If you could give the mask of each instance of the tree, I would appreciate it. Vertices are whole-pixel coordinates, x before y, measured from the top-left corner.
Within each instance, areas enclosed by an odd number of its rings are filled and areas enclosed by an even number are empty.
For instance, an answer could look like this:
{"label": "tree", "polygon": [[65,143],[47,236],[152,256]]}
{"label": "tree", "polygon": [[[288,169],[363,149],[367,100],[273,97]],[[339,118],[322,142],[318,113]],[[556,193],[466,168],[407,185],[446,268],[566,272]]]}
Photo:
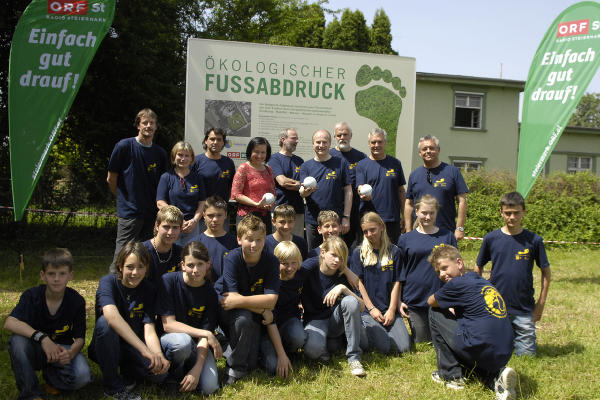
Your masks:
{"label": "tree", "polygon": [[572,126],[595,128],[600,129],[600,93],[586,93],[581,99],[567,125]]}
{"label": "tree", "polygon": [[348,9],[345,9],[342,15],[340,24],[341,28],[339,34],[339,43],[337,49],[341,50],[367,52],[369,47],[369,31],[364,16],[361,11],[357,10],[353,12]]}
{"label": "tree", "polygon": [[373,20],[370,31],[370,43],[368,51],[371,53],[384,54],[390,54],[397,55],[398,53],[392,49],[391,44],[392,40],[391,29],[391,24],[389,19],[383,9],[378,9],[375,14]]}
{"label": "tree", "polygon": [[324,11],[319,4],[308,4],[304,2],[298,2],[294,1],[287,4],[282,11],[284,15],[280,22],[279,31],[270,38],[269,43],[274,44],[303,47],[318,48],[322,47],[323,38],[325,27],[325,18]]}
{"label": "tree", "polygon": [[322,44],[323,48],[330,49],[338,49],[341,47],[341,43],[339,42],[339,38],[341,30],[341,25],[338,19],[335,17],[326,27],[323,34],[323,39]]}

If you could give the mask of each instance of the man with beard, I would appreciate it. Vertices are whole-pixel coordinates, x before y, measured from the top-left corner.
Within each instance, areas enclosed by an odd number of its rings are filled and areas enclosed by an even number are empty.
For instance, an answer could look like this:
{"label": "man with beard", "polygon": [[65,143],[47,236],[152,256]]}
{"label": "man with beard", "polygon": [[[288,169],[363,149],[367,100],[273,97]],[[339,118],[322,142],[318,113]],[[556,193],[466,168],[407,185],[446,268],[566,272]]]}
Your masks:
{"label": "man with beard", "polygon": [[296,150],[298,139],[298,135],[295,129],[291,128],[286,128],[281,132],[279,141],[280,151],[272,155],[269,161],[269,166],[272,168],[276,183],[276,190],[277,196],[276,205],[287,204],[293,206],[296,214],[296,222],[292,233],[304,238],[304,203],[302,198],[299,194],[300,185],[299,176],[300,167],[304,162],[302,158],[292,153]]}

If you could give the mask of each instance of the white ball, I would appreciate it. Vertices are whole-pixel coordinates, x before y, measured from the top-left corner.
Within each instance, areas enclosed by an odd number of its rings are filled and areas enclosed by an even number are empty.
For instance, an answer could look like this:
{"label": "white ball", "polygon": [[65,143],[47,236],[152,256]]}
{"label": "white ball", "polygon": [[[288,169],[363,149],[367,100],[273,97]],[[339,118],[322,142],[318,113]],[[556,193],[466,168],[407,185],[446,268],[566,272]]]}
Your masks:
{"label": "white ball", "polygon": [[305,178],[302,184],[305,189],[311,189],[317,186],[317,182],[315,178],[310,176],[309,176]]}
{"label": "white ball", "polygon": [[274,201],[275,203],[275,196],[271,193],[265,193],[263,196],[263,198],[266,204],[272,204]]}
{"label": "white ball", "polygon": [[361,185],[359,192],[360,194],[368,197],[371,196],[372,192],[372,188],[371,185],[365,184],[363,185]]}

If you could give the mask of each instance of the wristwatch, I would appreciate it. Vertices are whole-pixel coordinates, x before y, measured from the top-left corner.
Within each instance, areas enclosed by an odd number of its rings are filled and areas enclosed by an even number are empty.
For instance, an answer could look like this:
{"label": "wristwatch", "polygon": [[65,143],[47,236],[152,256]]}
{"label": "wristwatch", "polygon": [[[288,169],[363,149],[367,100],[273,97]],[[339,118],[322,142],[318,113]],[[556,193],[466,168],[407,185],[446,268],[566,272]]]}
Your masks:
{"label": "wristwatch", "polygon": [[462,232],[464,232],[464,227],[460,226],[461,227],[457,227],[456,229]]}
{"label": "wristwatch", "polygon": [[34,342],[39,343],[46,337],[48,337],[48,335],[41,331],[37,330],[32,334],[31,338]]}

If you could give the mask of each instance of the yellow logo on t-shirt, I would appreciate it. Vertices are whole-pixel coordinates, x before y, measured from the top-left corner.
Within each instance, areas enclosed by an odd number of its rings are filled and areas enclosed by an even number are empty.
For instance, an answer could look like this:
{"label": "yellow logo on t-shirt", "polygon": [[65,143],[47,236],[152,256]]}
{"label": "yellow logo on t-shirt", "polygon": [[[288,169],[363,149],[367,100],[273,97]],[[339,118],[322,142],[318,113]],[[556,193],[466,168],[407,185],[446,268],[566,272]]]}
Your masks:
{"label": "yellow logo on t-shirt", "polygon": [[393,260],[389,259],[386,263],[381,265],[381,271],[392,270],[394,269]]}
{"label": "yellow logo on t-shirt", "polygon": [[151,172],[152,170],[157,168],[157,164],[156,162],[154,163],[149,164],[147,168],[147,172]]}
{"label": "yellow logo on t-shirt", "polygon": [[169,272],[175,272],[177,269],[178,264],[176,264],[174,265],[166,271]]}
{"label": "yellow logo on t-shirt", "polygon": [[299,173],[301,166],[296,166],[295,168],[295,172],[298,173]]}
{"label": "yellow logo on t-shirt", "polygon": [[262,293],[263,289],[263,278],[259,278],[258,281],[253,284],[251,288],[251,292],[253,293],[255,292]]}
{"label": "yellow logo on t-shirt", "polygon": [[130,318],[139,317],[141,317],[142,316],[144,312],[143,307],[144,309],[144,305],[145,304],[141,303],[140,304],[132,309],[130,313]]}
{"label": "yellow logo on t-shirt", "polygon": [[230,171],[228,170],[224,170],[223,172],[222,170],[221,178],[226,178],[230,176]]}
{"label": "yellow logo on t-shirt", "polygon": [[530,255],[529,248],[526,249],[522,251],[518,251],[516,255],[515,256],[515,260],[528,260],[530,259]]}
{"label": "yellow logo on t-shirt", "polygon": [[63,328],[57,329],[52,333],[51,338],[54,342],[58,336],[63,336],[67,333],[68,333],[71,328],[69,325],[64,325]]}
{"label": "yellow logo on t-shirt", "polygon": [[445,178],[441,178],[441,179],[435,181],[433,185],[435,187],[446,187],[446,183]]}
{"label": "yellow logo on t-shirt", "polygon": [[349,165],[349,169],[351,170],[355,168],[357,164],[357,162],[353,163],[350,163]]}
{"label": "yellow logo on t-shirt", "polygon": [[188,316],[194,317],[199,319],[202,318],[203,313],[205,309],[205,306],[200,306],[202,307],[196,308],[192,307],[189,311],[188,309]]}
{"label": "yellow logo on t-shirt", "polygon": [[199,189],[198,190],[198,186],[197,184],[190,187],[190,193],[193,193],[198,191]]}
{"label": "yellow logo on t-shirt", "polygon": [[326,176],[326,180],[330,179],[334,179],[335,180],[337,178],[336,171],[333,171],[329,172]]}
{"label": "yellow logo on t-shirt", "polygon": [[386,177],[394,177],[396,176],[395,171],[394,169],[391,169],[386,171]]}
{"label": "yellow logo on t-shirt", "polygon": [[483,296],[485,304],[485,307],[489,313],[498,318],[504,318],[507,316],[507,312],[506,305],[502,297],[495,287],[487,285],[481,288],[481,293]]}

